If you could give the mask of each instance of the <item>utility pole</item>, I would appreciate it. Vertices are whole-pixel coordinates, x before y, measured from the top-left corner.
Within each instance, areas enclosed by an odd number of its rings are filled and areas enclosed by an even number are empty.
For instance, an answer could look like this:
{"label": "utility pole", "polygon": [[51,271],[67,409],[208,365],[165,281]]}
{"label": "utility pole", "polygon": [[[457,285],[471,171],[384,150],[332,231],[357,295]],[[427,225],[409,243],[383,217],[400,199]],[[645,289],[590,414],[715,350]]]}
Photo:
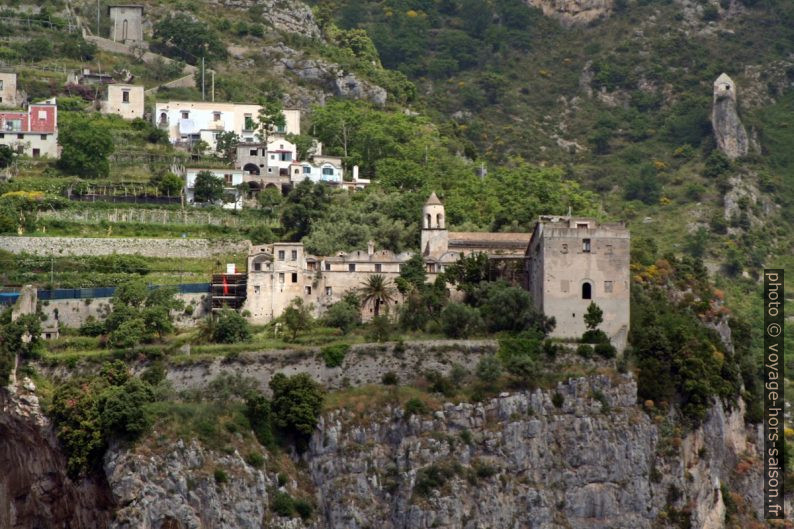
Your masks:
{"label": "utility pole", "polygon": [[201,73],[202,93],[202,101],[206,100],[205,99],[205,59],[203,55],[202,57]]}
{"label": "utility pole", "polygon": [[50,277],[51,277],[50,281],[51,289],[55,290],[53,289],[55,288],[54,281],[54,256],[51,255],[51,272]]}
{"label": "utility pole", "polygon": [[99,37],[100,35],[100,0],[97,0],[97,17],[96,36]]}
{"label": "utility pole", "polygon": [[214,69],[210,71],[211,75],[211,101],[215,103],[215,71]]}

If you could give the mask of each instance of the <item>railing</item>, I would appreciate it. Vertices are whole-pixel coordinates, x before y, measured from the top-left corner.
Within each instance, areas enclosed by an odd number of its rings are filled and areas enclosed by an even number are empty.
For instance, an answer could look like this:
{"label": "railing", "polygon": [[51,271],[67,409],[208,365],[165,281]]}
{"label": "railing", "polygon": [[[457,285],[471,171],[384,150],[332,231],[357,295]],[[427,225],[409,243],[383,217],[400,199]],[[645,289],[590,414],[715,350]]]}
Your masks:
{"label": "railing", "polygon": [[[116,287],[96,287],[92,288],[65,289],[45,290],[37,290],[38,299],[42,301],[48,301],[72,299],[83,299],[110,298],[115,294]],[[153,289],[165,287],[175,287],[178,294],[193,294],[210,293],[211,288],[209,283],[190,283],[174,285],[150,286]],[[16,302],[20,295],[19,291],[12,292],[0,292],[0,305],[10,305]]]}

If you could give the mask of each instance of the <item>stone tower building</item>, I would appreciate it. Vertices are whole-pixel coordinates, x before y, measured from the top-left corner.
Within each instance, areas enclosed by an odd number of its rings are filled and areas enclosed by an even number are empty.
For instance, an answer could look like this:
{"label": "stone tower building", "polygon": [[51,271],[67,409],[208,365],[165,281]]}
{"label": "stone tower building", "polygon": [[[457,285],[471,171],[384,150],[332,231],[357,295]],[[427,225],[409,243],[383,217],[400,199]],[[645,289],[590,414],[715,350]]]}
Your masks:
{"label": "stone tower building", "polygon": [[713,94],[712,125],[718,147],[731,160],[748,155],[749,145],[747,133],[737,113],[737,96],[735,83],[727,74],[723,73],[714,81]]}
{"label": "stone tower building", "polygon": [[449,234],[446,228],[445,210],[443,205],[437,195],[433,192],[423,207],[422,214],[421,249],[423,257],[438,258],[447,252],[449,245]]}
{"label": "stone tower building", "polygon": [[108,12],[111,22],[110,38],[114,41],[126,44],[140,44],[144,42],[143,33],[143,19],[144,7],[141,5],[131,5],[114,5],[108,6]]}
{"label": "stone tower building", "polygon": [[630,287],[629,283],[630,245],[629,230],[622,224],[599,224],[594,219],[565,217],[541,216],[535,227],[526,255],[527,276],[527,287],[537,308],[556,320],[556,326],[551,336],[562,338],[579,338],[586,330],[583,317],[590,303],[595,302],[603,311],[603,322],[599,328],[605,332],[615,346],[621,349],[625,346],[629,328]]}

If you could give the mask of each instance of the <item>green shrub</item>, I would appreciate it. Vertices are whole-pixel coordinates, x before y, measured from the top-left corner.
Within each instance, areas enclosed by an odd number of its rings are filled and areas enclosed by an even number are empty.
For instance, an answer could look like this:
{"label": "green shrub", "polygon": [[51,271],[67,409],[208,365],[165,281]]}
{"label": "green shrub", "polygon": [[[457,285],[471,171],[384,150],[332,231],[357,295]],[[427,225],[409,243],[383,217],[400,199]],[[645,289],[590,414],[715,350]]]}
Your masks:
{"label": "green shrub", "polygon": [[603,331],[599,330],[587,330],[582,336],[581,341],[586,344],[600,344],[609,343],[609,338]]}
{"label": "green shrub", "polygon": [[214,477],[216,484],[225,484],[228,480],[228,475],[223,469],[217,468],[214,471]]}
{"label": "green shrub", "polygon": [[344,300],[342,300],[330,306],[326,312],[324,318],[325,325],[332,327],[339,328],[343,334],[349,334],[355,327],[361,323],[361,317],[359,308]]}
{"label": "green shrub", "polygon": [[294,500],[294,506],[295,510],[302,520],[307,520],[311,518],[313,514],[313,507],[311,503],[304,499],[300,498]]}
{"label": "green shrub", "polygon": [[560,408],[563,406],[564,402],[564,397],[561,393],[557,392],[555,392],[552,396],[552,403],[555,407]]}
{"label": "green shrub", "polygon": [[586,344],[580,344],[576,349],[577,354],[583,358],[588,359],[592,358],[593,354],[593,346]]}
{"label": "green shrub", "polygon": [[433,464],[429,466],[421,469],[417,473],[414,489],[414,494],[424,497],[428,496],[432,491],[441,488],[450,479],[456,475],[456,466],[449,464]]}
{"label": "green shrub", "polygon": [[598,355],[606,359],[610,359],[615,357],[616,353],[616,349],[612,344],[608,343],[600,343],[595,345],[594,352]]}
{"label": "green shrub", "polygon": [[274,495],[270,506],[271,510],[281,517],[290,517],[294,516],[296,509],[294,500],[287,492],[277,491]]}
{"label": "green shrub", "polygon": [[340,367],[343,363],[345,357],[350,348],[349,344],[337,344],[333,345],[327,346],[321,350],[321,355],[325,362],[325,366],[331,368]]}
{"label": "green shrub", "polygon": [[461,303],[450,302],[441,312],[441,325],[443,333],[450,338],[466,338],[477,332],[482,326],[482,320],[478,309]]}
{"label": "green shrub", "polygon": [[397,374],[391,371],[389,371],[383,375],[381,381],[383,385],[397,385],[399,382]]}
{"label": "green shrub", "polygon": [[222,309],[211,325],[210,338],[214,343],[224,343],[229,344],[249,341],[252,335],[250,325],[240,314],[233,310],[229,309]]}
{"label": "green shrub", "polygon": [[264,466],[265,460],[264,456],[258,452],[251,452],[245,457],[246,463],[255,468],[261,468]]}
{"label": "green shrub", "polygon": [[486,356],[481,358],[476,367],[476,376],[483,382],[489,384],[495,383],[501,377],[501,364],[496,356]]}
{"label": "green shrub", "polygon": [[246,405],[245,414],[248,419],[252,429],[258,440],[262,445],[272,449],[275,445],[272,428],[272,413],[270,401],[258,391],[253,391],[246,400]]}
{"label": "green shrub", "polygon": [[405,416],[408,417],[415,414],[420,415],[427,414],[429,410],[426,404],[420,399],[415,397],[408,400],[405,405]]}
{"label": "green shrub", "polygon": [[273,425],[298,443],[300,449],[314,430],[321,411],[325,393],[321,385],[316,382],[306,373],[301,373],[288,377],[281,373],[277,373],[271,380],[269,385],[273,393],[271,404]]}

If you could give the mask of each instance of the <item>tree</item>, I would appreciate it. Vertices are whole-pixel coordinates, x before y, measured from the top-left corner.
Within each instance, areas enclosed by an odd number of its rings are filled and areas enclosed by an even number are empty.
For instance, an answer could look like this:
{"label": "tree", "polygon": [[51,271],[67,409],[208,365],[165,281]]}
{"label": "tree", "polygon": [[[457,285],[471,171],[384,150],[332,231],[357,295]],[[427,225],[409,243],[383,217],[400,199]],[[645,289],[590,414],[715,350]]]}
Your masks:
{"label": "tree", "polygon": [[426,267],[422,256],[418,254],[414,254],[410,259],[401,266],[399,276],[395,281],[398,291],[402,294],[407,294],[410,290],[424,287],[426,282]]}
{"label": "tree", "polygon": [[459,289],[466,293],[467,297],[483,282],[488,280],[489,274],[489,260],[487,255],[483,253],[474,253],[472,254],[460,257],[458,261],[447,266],[443,273],[444,277],[447,282],[458,286]]}
{"label": "tree", "polygon": [[162,19],[154,26],[154,37],[160,41],[160,46],[167,55],[180,59],[195,65],[199,63],[203,57],[211,61],[225,58],[227,54],[225,47],[216,34],[208,24],[195,19],[190,15],[183,13],[177,13]]}
{"label": "tree", "polygon": [[151,336],[150,332],[142,318],[137,318],[128,319],[120,323],[120,325],[109,333],[107,342],[110,347],[121,349],[127,349],[131,348],[147,339]]}
{"label": "tree", "polygon": [[511,286],[504,281],[490,282],[485,281],[472,291],[472,301],[474,306],[478,307],[488,330],[492,332],[507,331],[516,332],[531,329],[544,336],[553,330],[555,323],[554,318],[548,318],[534,308],[529,294],[523,289]]}
{"label": "tree", "polygon": [[315,141],[313,137],[309,135],[297,134],[290,133],[286,135],[286,139],[296,145],[298,159],[303,160],[307,160],[314,151]]}
{"label": "tree", "polygon": [[488,384],[492,384],[496,382],[501,375],[501,362],[494,356],[486,356],[481,358],[476,367],[476,376],[482,381]]}
{"label": "tree", "polygon": [[301,298],[297,297],[292,300],[290,304],[285,310],[282,317],[287,328],[291,333],[293,342],[297,337],[298,333],[310,329],[313,323],[313,318],[311,314],[312,304],[306,305]]}
{"label": "tree", "polygon": [[175,196],[179,195],[183,187],[184,183],[182,178],[175,174],[170,172],[167,172],[158,178],[152,180],[152,183],[157,186],[158,190],[162,193],[168,196]]}
{"label": "tree", "polygon": [[479,312],[476,308],[460,303],[452,303],[448,304],[441,312],[441,326],[445,336],[452,338],[466,338],[477,332],[482,326],[482,319]]}
{"label": "tree", "polygon": [[299,441],[305,441],[313,432],[322,409],[322,405],[325,393],[322,387],[307,374],[303,373],[288,377],[282,373],[278,373],[273,376],[269,384],[272,391],[271,407],[273,424],[283,432]]}
{"label": "tree", "polygon": [[395,289],[391,286],[390,282],[384,275],[378,274],[374,274],[369,276],[359,290],[362,305],[373,304],[375,318],[380,315],[380,306],[384,305],[388,306],[395,301]]}
{"label": "tree", "polygon": [[58,143],[63,147],[59,163],[60,167],[73,174],[92,178],[107,177],[109,173],[109,167],[108,156],[114,151],[114,145],[112,137],[107,130],[90,117],[80,116],[61,121],[58,139]]}
{"label": "tree", "polygon": [[596,330],[603,321],[603,313],[602,309],[595,304],[595,302],[591,301],[584,316],[584,321],[586,326],[588,330]]}
{"label": "tree", "polygon": [[7,145],[0,145],[0,168],[5,168],[11,165],[13,162],[15,155],[14,151]]}
{"label": "tree", "polygon": [[251,336],[251,330],[250,325],[247,320],[236,311],[227,308],[220,311],[212,324],[210,336],[211,340],[216,343],[225,343],[229,344],[242,342],[250,340]]}
{"label": "tree", "polygon": [[339,328],[343,334],[347,334],[361,322],[360,309],[344,300],[342,300],[330,306],[326,312],[324,318],[324,324],[331,327]]}
{"label": "tree", "polygon": [[286,120],[281,102],[276,99],[272,98],[267,100],[260,100],[260,108],[258,116],[257,131],[257,135],[262,143],[267,146],[269,136],[273,132],[279,129],[283,130],[286,125]]}
{"label": "tree", "polygon": [[272,187],[267,187],[258,193],[257,200],[264,216],[269,219],[273,219],[276,218],[278,209],[284,199],[279,189]]}
{"label": "tree", "polygon": [[237,147],[240,141],[240,137],[233,131],[225,131],[217,134],[216,139],[216,150],[226,162],[233,163],[236,158]]}
{"label": "tree", "polygon": [[253,391],[246,399],[246,409],[245,413],[258,440],[262,445],[270,449],[274,447],[274,439],[272,429],[272,413],[270,401],[259,391]]}
{"label": "tree", "polygon": [[215,177],[211,171],[200,171],[196,176],[194,184],[194,196],[196,201],[201,202],[208,202],[213,203],[219,200],[223,197],[224,189],[224,182],[219,178]]}
{"label": "tree", "polygon": [[320,183],[315,184],[308,180],[304,180],[296,185],[287,196],[281,209],[281,224],[289,229],[289,240],[299,240],[308,235],[314,222],[323,217],[331,202],[331,198],[326,184]]}
{"label": "tree", "polygon": [[114,385],[104,391],[100,394],[97,402],[102,430],[106,437],[117,436],[132,439],[136,438],[148,429],[150,423],[144,412],[144,405],[154,401],[154,394],[151,386],[137,378],[132,378],[121,386]]}

